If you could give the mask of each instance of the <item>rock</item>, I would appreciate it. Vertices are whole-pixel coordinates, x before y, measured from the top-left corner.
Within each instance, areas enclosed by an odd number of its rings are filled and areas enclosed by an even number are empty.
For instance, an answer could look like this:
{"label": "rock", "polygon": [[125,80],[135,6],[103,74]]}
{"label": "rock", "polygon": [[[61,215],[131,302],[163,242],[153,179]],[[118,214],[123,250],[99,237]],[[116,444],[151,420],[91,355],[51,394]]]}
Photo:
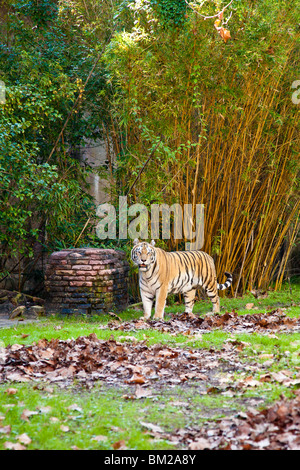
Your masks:
{"label": "rock", "polygon": [[35,306],[31,306],[28,310],[28,314],[30,315],[30,314],[36,317],[42,316],[45,315],[45,310],[44,306],[34,305]]}
{"label": "rock", "polygon": [[8,299],[9,301],[8,296],[2,296],[4,297],[0,297],[0,304],[2,304],[8,301]]}
{"label": "rock", "polygon": [[18,306],[22,301],[23,303],[25,299],[23,294],[21,293],[16,293],[10,300],[10,301],[14,306]]}
{"label": "rock", "polygon": [[37,306],[41,306],[45,304],[45,300],[38,297],[32,297],[32,302],[36,303],[37,304],[39,305]]}
{"label": "rock", "polygon": [[2,289],[0,289],[0,298],[5,297],[7,296],[7,292],[9,291]]}
{"label": "rock", "polygon": [[[32,305],[37,306],[42,306],[45,304],[45,300],[38,297],[32,296],[28,294],[16,292],[17,291],[11,291],[3,289],[0,289],[0,316],[5,315],[9,317],[12,313],[13,310],[24,305],[27,309],[23,311],[21,315],[26,314]],[[31,316],[36,316],[40,314],[44,314],[42,310],[37,309],[37,312],[31,312]],[[18,311],[16,310],[17,313],[14,315],[18,316],[19,315]]]}
{"label": "rock", "polygon": [[17,317],[17,316],[21,316],[24,312],[26,308],[25,306],[20,306],[16,308],[11,312],[10,316],[9,314],[9,319],[13,319]]}

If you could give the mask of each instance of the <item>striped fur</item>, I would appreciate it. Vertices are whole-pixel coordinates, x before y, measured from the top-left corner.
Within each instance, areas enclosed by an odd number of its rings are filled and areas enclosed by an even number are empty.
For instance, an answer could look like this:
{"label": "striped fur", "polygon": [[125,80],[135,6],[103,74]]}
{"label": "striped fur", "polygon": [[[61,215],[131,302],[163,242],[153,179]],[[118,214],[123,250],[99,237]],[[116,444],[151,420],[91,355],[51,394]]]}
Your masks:
{"label": "striped fur", "polygon": [[166,252],[159,248],[154,247],[154,240],[151,244],[135,240],[131,255],[133,262],[139,266],[139,281],[140,291],[144,309],[144,318],[150,318],[153,301],[155,300],[155,313],[154,318],[159,319],[163,319],[166,300],[168,294],[182,293],[185,301],[185,312],[192,313],[196,291],[200,286],[204,288],[213,305],[213,312],[220,312],[218,290],[223,290],[230,286],[232,282],[232,278],[231,274],[225,272],[227,279],[224,284],[218,284],[213,259],[207,253],[200,251],[178,252]]}

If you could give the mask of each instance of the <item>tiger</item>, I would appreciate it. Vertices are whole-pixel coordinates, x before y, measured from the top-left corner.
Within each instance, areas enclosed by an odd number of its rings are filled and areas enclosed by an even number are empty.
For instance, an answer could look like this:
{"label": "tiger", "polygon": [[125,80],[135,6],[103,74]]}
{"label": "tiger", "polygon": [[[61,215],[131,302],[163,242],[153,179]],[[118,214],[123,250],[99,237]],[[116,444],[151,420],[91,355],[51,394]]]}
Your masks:
{"label": "tiger", "polygon": [[139,267],[139,284],[145,319],[151,318],[152,305],[155,298],[155,310],[154,319],[163,319],[166,301],[169,294],[174,294],[179,293],[183,294],[185,306],[185,312],[191,314],[193,310],[195,299],[196,289],[203,287],[211,301],[213,305],[213,313],[220,313],[220,303],[218,294],[218,290],[223,290],[229,287],[232,283],[232,274],[225,272],[227,280],[224,284],[218,284],[214,262],[212,257],[203,251],[189,251],[167,252],[160,248],[155,247],[154,239],[149,243],[135,239],[133,247],[131,251],[131,260]]}

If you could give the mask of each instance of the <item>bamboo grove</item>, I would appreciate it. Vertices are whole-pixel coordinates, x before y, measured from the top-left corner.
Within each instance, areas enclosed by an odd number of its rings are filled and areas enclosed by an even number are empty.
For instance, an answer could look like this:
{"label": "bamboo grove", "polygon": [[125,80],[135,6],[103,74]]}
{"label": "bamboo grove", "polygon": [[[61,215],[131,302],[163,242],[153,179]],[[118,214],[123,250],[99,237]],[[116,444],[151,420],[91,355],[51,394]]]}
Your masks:
{"label": "bamboo grove", "polygon": [[[232,39],[226,42],[217,36],[213,28],[214,20],[205,20],[195,12],[189,13],[184,29],[169,29],[154,21],[150,11],[135,10],[137,26],[116,36],[106,57],[112,80],[119,89],[111,116],[115,149],[119,157],[119,183],[124,186],[132,181],[147,158],[157,136],[163,135],[163,144],[131,192],[132,201],[147,203],[164,201],[205,205],[205,239],[203,249],[214,257],[218,274],[228,270],[234,274],[233,294],[256,288],[266,288],[274,280],[276,289],[280,287],[299,228],[299,127],[298,110],[291,98],[291,82],[296,79],[298,33],[291,30],[296,18],[295,9],[280,10],[279,5],[268,3],[266,9],[250,10],[246,1],[244,11],[235,11],[230,24]],[[185,249],[183,244],[173,238],[164,244],[167,250]]]}

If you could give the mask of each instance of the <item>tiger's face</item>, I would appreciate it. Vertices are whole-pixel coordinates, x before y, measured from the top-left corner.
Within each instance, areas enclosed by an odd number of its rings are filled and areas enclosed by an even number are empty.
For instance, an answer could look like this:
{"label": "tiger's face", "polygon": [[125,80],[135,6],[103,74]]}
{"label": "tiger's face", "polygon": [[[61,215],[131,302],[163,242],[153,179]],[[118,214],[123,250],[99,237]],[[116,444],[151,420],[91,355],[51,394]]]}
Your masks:
{"label": "tiger's face", "polygon": [[150,244],[146,242],[140,242],[136,238],[134,241],[134,246],[131,252],[131,258],[134,263],[138,265],[140,271],[147,271],[152,263],[154,263],[156,258],[156,253],[154,247],[155,242],[153,240]]}

